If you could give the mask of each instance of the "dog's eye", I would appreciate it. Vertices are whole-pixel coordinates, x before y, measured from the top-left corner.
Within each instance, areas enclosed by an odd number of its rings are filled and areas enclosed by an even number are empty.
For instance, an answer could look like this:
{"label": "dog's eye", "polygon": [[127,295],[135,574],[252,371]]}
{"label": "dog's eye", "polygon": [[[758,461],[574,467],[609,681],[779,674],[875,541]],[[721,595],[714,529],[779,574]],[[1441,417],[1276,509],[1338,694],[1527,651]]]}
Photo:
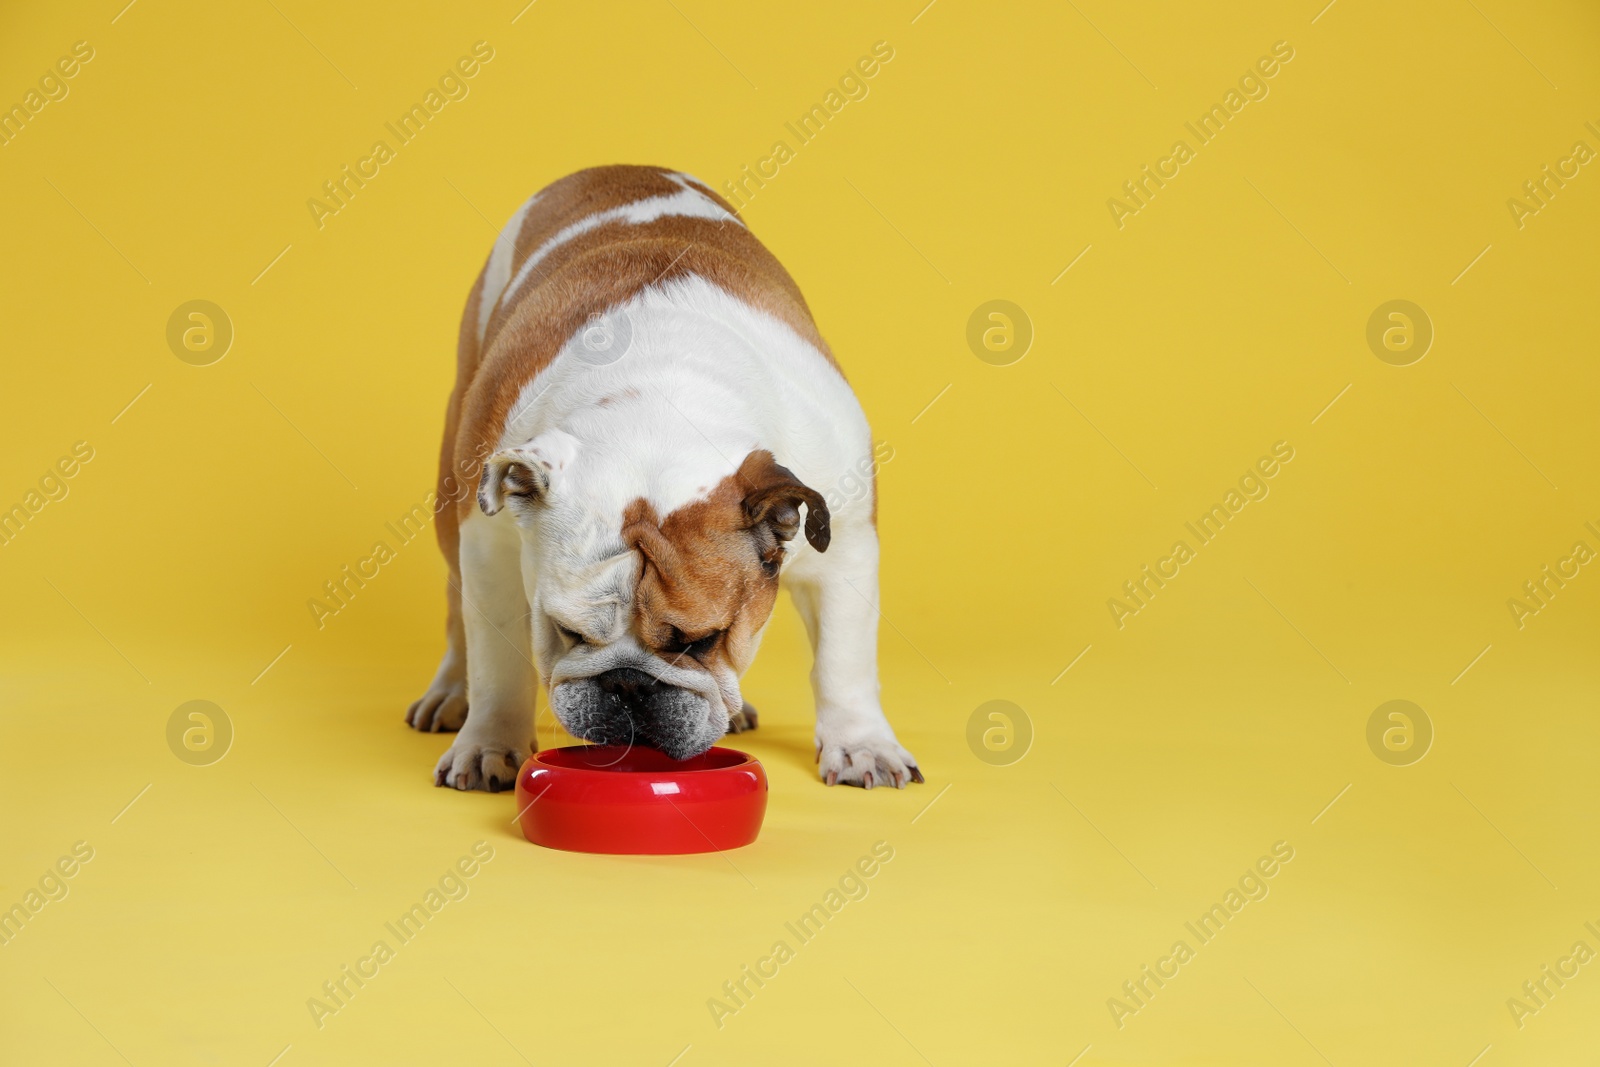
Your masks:
{"label": "dog's eye", "polygon": [[711,654],[727,631],[716,631],[703,637],[691,641],[681,631],[673,630],[672,641],[662,649],[666,654],[676,656],[688,655],[698,659]]}
{"label": "dog's eye", "polygon": [[581,634],[558,624],[556,627],[560,636],[569,648],[586,643],[586,638]]}

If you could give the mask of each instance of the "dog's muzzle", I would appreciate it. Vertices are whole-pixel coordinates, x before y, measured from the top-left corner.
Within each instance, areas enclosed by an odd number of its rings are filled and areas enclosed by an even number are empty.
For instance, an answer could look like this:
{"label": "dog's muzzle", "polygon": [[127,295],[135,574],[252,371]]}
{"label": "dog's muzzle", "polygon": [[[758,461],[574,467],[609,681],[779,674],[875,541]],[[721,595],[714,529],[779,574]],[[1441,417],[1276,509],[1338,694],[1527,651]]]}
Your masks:
{"label": "dog's muzzle", "polygon": [[599,745],[642,745],[658,749],[674,759],[684,760],[708,750],[724,734],[725,726],[714,725],[711,705],[701,694],[664,682],[643,670],[620,666],[590,677],[561,682],[551,691],[552,707],[564,727],[575,736]]}

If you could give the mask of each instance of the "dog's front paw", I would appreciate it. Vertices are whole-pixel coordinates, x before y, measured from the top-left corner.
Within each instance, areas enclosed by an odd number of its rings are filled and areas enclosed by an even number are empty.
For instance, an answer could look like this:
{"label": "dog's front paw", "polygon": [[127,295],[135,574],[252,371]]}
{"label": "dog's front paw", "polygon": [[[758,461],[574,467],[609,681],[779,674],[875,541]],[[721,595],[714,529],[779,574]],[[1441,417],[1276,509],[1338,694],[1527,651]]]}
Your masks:
{"label": "dog's front paw", "polygon": [[452,732],[461,729],[467,717],[468,707],[466,680],[464,676],[436,678],[422,697],[410,705],[406,717],[406,723],[419,732]]}
{"label": "dog's front paw", "polygon": [[462,734],[438,761],[435,773],[435,785],[464,790],[506,791],[514,788],[518,772],[531,750],[528,742],[509,742],[495,738],[475,739]]}
{"label": "dog's front paw", "polygon": [[757,710],[746,701],[742,706],[741,710],[730,717],[727,733],[735,734],[756,729],[759,723]]}
{"label": "dog's front paw", "polygon": [[925,780],[911,753],[899,744],[892,731],[886,724],[880,728],[863,731],[841,732],[835,736],[819,729],[817,744],[817,759],[820,777],[829,785],[842,784],[861,786],[870,789],[877,785],[891,784],[898,788],[904,788],[908,781],[920,783]]}

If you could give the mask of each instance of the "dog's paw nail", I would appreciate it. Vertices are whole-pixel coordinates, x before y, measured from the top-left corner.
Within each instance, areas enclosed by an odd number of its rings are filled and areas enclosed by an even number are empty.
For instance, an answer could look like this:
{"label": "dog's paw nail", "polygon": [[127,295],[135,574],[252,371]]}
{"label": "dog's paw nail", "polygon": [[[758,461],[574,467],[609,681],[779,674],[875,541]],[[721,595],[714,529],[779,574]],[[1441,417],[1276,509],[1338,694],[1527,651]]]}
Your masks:
{"label": "dog's paw nail", "polygon": [[425,694],[409,706],[406,716],[406,723],[412,728],[421,732],[450,732],[459,730],[464,723],[468,713],[465,678],[442,681],[436,680]]}
{"label": "dog's paw nail", "polygon": [[908,780],[922,781],[911,756],[886,729],[853,736],[829,737],[829,731],[819,728],[820,777],[829,783],[855,786],[867,790],[879,787],[904,788]]}
{"label": "dog's paw nail", "polygon": [[924,777],[919,767],[913,765],[910,769],[911,781],[919,784],[925,782]]}
{"label": "dog's paw nail", "polygon": [[483,791],[495,793],[513,789],[530,748],[527,742],[512,739],[458,737],[453,745],[441,757],[436,769],[441,783],[462,791]]}

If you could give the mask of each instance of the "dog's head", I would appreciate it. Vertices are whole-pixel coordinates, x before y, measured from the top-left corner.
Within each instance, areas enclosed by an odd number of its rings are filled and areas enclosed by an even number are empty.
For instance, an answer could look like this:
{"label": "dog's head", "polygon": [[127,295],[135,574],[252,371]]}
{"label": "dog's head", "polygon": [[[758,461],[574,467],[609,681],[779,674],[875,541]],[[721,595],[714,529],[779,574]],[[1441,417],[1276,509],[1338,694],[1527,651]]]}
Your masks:
{"label": "dog's head", "polygon": [[829,542],[829,513],[823,498],[762,449],[749,452],[736,470],[707,485],[702,495],[663,514],[644,496],[629,496],[616,469],[581,464],[579,441],[558,429],[488,458],[480,486],[479,505],[487,515],[510,510],[523,534],[534,652],[557,718],[572,735],[600,744],[644,744],[683,760],[708,749],[722,737],[743,705],[738,679],[750,664],[771,611],[788,545],[802,530],[811,547],[824,552]]}

